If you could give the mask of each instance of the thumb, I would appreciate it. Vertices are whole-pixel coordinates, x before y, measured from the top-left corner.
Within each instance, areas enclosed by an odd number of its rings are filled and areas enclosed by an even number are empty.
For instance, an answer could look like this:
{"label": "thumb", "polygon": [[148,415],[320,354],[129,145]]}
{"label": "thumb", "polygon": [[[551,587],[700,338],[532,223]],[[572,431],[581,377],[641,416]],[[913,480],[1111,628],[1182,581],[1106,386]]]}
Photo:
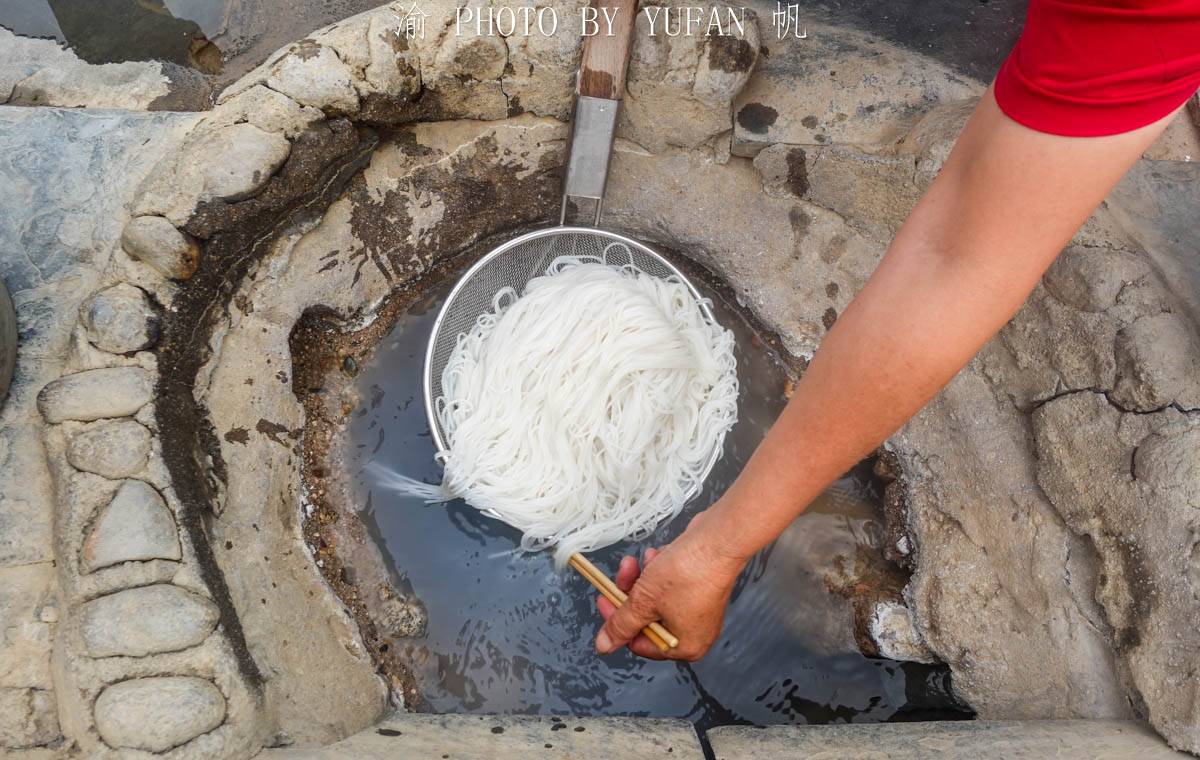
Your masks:
{"label": "thumb", "polygon": [[645,626],[656,619],[654,605],[635,585],[624,604],[615,611],[606,621],[596,638],[595,647],[598,653],[607,654],[627,644],[636,637]]}

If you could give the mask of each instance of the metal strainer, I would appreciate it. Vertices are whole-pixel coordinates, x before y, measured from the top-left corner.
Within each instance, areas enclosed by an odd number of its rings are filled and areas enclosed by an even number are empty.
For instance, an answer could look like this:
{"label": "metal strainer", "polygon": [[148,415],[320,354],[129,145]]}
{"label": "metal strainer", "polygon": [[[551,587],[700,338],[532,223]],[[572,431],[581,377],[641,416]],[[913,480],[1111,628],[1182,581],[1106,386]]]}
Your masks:
{"label": "metal strainer", "polygon": [[[442,394],[442,373],[456,346],[459,335],[469,331],[480,315],[493,309],[493,297],[502,288],[511,287],[520,295],[530,280],[544,274],[556,256],[593,256],[622,264],[630,262],[640,270],[655,277],[676,279],[685,283],[709,320],[716,321],[708,304],[686,276],[658,252],[626,236],[603,229],[565,225],[569,199],[585,198],[595,203],[594,224],[599,224],[620,101],[625,90],[625,78],[638,0],[592,0],[599,19],[612,19],[611,34],[584,36],[571,138],[568,153],[559,226],[524,234],[491,250],[465,272],[453,288],[435,321],[426,354],[424,373],[425,407],[432,435],[439,453],[448,450],[448,440],[436,413],[436,401]],[[581,555],[575,554],[569,563],[617,606],[624,602],[624,593]],[[657,622],[644,629],[647,636],[664,652],[678,644],[678,640]],[[705,467],[706,478],[721,453],[717,450]]]}
{"label": "metal strainer", "polygon": [[[715,320],[707,302],[683,273],[656,251],[635,240],[611,231],[587,227],[559,226],[524,234],[491,250],[462,275],[448,296],[434,323],[426,354],[423,380],[426,411],[434,442],[439,452],[447,450],[449,444],[436,412],[436,399],[443,395],[442,380],[443,371],[456,346],[458,336],[469,331],[481,314],[493,310],[493,296],[502,288],[510,287],[520,294],[531,279],[543,275],[556,257],[565,255],[598,257],[617,264],[632,263],[636,268],[655,277],[676,279],[686,284],[708,319]],[[719,457],[719,450],[708,463],[705,476]]]}

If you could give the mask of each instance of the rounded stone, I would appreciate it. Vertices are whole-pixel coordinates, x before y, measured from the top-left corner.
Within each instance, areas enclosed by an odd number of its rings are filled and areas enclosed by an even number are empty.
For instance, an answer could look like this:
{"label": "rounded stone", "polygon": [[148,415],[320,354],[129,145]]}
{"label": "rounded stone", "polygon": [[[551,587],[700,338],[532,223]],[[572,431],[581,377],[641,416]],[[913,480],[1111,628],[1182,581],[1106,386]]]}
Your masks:
{"label": "rounded stone", "polygon": [[116,367],[94,369],[67,375],[47,384],[38,394],[37,405],[47,422],[58,423],[68,420],[91,421],[108,418],[132,416],[151,400],[153,388],[153,375],[141,367]]}
{"label": "rounded stone", "polygon": [[1044,286],[1060,302],[1084,312],[1101,312],[1115,305],[1122,289],[1128,284],[1145,276],[1149,271],[1143,262],[1114,250],[1073,247],[1063,251],[1043,277]]}
{"label": "rounded stone", "polygon": [[158,584],[125,590],[97,598],[82,605],[81,629],[86,651],[92,657],[130,656],[137,657],[158,653],[179,651],[200,644],[214,630],[219,618],[218,609],[211,601],[177,586]]}
{"label": "rounded stone", "polygon": [[926,663],[935,663],[939,660],[928,648],[917,629],[913,620],[911,611],[903,604],[890,601],[882,601],[875,604],[868,625],[868,632],[877,649],[880,656],[893,660]]}
{"label": "rounded stone", "polygon": [[276,64],[267,81],[268,88],[284,94],[300,104],[338,113],[352,114],[358,111],[359,101],[351,72],[334,51],[322,45],[307,41],[298,44],[295,49]]}
{"label": "rounded stone", "polygon": [[1181,501],[1200,508],[1200,425],[1190,420],[1182,420],[1156,431],[1141,442],[1135,451],[1134,468],[1138,481],[1164,491],[1174,492],[1182,497]]}
{"label": "rounded stone", "polygon": [[133,258],[149,265],[165,277],[178,280],[188,279],[195,273],[199,260],[199,247],[195,240],[181,232],[166,218],[159,216],[140,216],[132,219],[125,225],[121,237],[122,248]]}
{"label": "rounded stone", "polygon": [[97,423],[78,433],[69,442],[67,448],[67,460],[76,469],[114,479],[126,478],[135,475],[146,466],[151,448],[151,435],[149,430],[135,420],[126,419]]}
{"label": "rounded stone", "polygon": [[150,348],[156,342],[158,335],[158,313],[154,306],[141,289],[126,283],[121,283],[95,293],[81,307],[82,322],[90,343],[100,349],[114,354],[126,354]]}
{"label": "rounded stone", "polygon": [[1158,410],[1173,403],[1180,403],[1188,407],[1200,404],[1200,351],[1184,320],[1171,313],[1162,313],[1139,319],[1118,333],[1115,343],[1117,375],[1111,398],[1125,409],[1145,412]]}
{"label": "rounded stone", "polygon": [[218,130],[204,138],[196,149],[198,159],[202,164],[204,190],[207,195],[229,201],[237,201],[251,196],[256,193],[285,161],[290,152],[290,142],[281,135],[265,131],[251,124],[241,123]]}
{"label": "rounded stone", "polygon": [[95,723],[100,736],[110,747],[138,749],[150,752],[163,752],[183,744],[221,725],[226,714],[226,703],[223,695],[212,682],[198,677],[166,676],[131,679],[110,685],[101,692],[95,703]]}
{"label": "rounded stone", "polygon": [[104,507],[84,542],[80,555],[81,571],[87,573],[124,562],[160,559],[179,561],[182,557],[175,521],[163,499],[153,487],[141,480],[128,480],[123,483],[110,503]]}

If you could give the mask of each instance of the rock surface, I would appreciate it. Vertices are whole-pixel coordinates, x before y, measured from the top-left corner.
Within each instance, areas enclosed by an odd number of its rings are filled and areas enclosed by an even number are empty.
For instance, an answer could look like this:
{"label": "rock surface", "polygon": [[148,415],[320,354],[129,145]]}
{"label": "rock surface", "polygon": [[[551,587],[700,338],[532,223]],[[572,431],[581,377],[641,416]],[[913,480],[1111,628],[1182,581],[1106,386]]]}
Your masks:
{"label": "rock surface", "polygon": [[923,760],[934,757],[944,760],[1000,760],[1053,757],[1074,760],[1137,758],[1144,760],[1181,760],[1188,757],[1171,749],[1143,723],[1132,721],[1032,721],[1018,722],[978,721],[810,726],[776,726],[765,728],[730,726],[710,730],[707,734],[717,760],[735,760],[752,757],[768,757],[780,760],[806,760],[810,758],[855,758],[887,760]]}
{"label": "rock surface", "polygon": [[101,350],[117,354],[130,353],[152,347],[158,336],[158,313],[143,290],[127,283],[120,283],[94,294],[82,307],[81,320],[91,343]]}
{"label": "rock surface", "polygon": [[290,150],[290,144],[284,136],[266,131],[251,124],[237,124],[216,131],[201,141],[193,156],[202,166],[204,192],[209,196],[232,202],[244,199],[256,193],[286,159]]}
{"label": "rock surface", "polygon": [[38,747],[52,742],[61,736],[53,699],[53,692],[44,690],[7,688],[0,688],[0,748],[20,749]]}
{"label": "rock surface", "polygon": [[933,105],[978,95],[983,85],[942,65],[868,35],[846,29],[811,24],[805,41],[773,39],[776,35],[763,35],[768,51],[757,72],[733,103],[733,154],[751,157],[764,147],[777,143],[808,145],[837,143],[859,145],[886,144],[904,133],[906,128]]}
{"label": "rock surface", "polygon": [[[893,444],[903,464],[907,518],[902,537],[917,571],[908,592],[917,633],[954,668],[956,688],[985,715],[1130,715],[1143,704],[1156,725],[1181,746],[1196,746],[1193,689],[1184,674],[1195,646],[1195,541],[1185,516],[1195,501],[1193,370],[1196,330],[1194,171],[1175,162],[1143,162],[1077,239],[1079,250],[1051,272],[1016,319]],[[618,147],[612,223],[650,241],[689,251],[726,278],[796,353],[809,355],[873,267],[906,208],[935,173],[979,84],[876,41],[834,30],[823,37],[836,73],[772,44],[758,99],[739,101],[733,144],[747,155],[765,147],[763,161],[721,164],[722,150],[673,151],[671,134],[690,144],[692,125],[672,114],[651,129],[640,115],[624,126],[645,134]],[[229,361],[209,368],[213,423],[224,433],[259,411],[261,423],[230,456],[226,511],[211,530],[225,562],[243,626],[268,632],[324,589],[302,561],[276,569],[241,567],[239,558],[294,541],[294,524],[266,526],[275,534],[256,539],[262,514],[287,514],[296,497],[291,435],[303,422],[293,398],[244,383],[286,369],[288,329],[302,308],[330,304],[348,315],[428,266],[428,256],[515,222],[536,222],[555,199],[548,177],[561,153],[561,124],[506,121],[494,126],[456,122],[399,130],[372,165],[310,235],[286,241],[263,283],[242,283],[251,313],[232,308],[216,339]],[[45,675],[54,610],[33,597],[53,598],[54,553],[42,554],[23,535],[48,538],[51,511],[45,475],[3,448],[38,426],[31,395],[59,370],[80,300],[97,288],[134,182],[152,159],[179,120],[135,123],[115,115],[89,117],[52,113],[0,117],[25,126],[0,132],[0,176],[0,197],[17,222],[0,226],[0,262],[17,295],[24,354],[0,441],[0,461],[31,476],[0,480],[0,556],[40,576],[19,581],[39,593],[21,600],[0,652],[0,688],[21,691],[39,739],[52,734],[53,697],[32,684]],[[571,57],[564,49],[517,51],[509,41],[471,37],[397,50],[388,39],[390,9],[313,37],[323,68],[348,71],[360,118],[392,126],[416,112],[447,118],[498,118],[521,108],[563,109]],[[256,192],[255,172],[209,179],[195,142],[180,142],[158,183],[183,190],[183,199],[139,198],[138,215],[164,215],[141,261],[170,252],[158,270],[182,280],[195,269],[195,247],[178,233],[201,197]],[[132,747],[186,741],[227,707],[209,681],[185,678],[189,694],[164,718],[152,684],[128,700],[106,695],[136,680],[110,685],[96,704],[113,740]],[[324,669],[338,671],[332,693],[356,696],[300,740],[325,739],[381,706],[383,693],[350,623],[321,595],[320,612],[303,622]],[[136,422],[80,424],[68,416],[47,440],[65,436],[68,463],[112,479],[133,468],[175,499],[149,460],[149,433]],[[316,109],[264,88],[265,74],[224,99],[231,107],[195,133],[206,138],[241,121],[286,142],[318,118]],[[305,732],[327,696],[314,693],[304,656],[281,654],[271,637],[253,637],[255,659],[278,667],[266,681],[274,719]],[[62,510],[103,508],[116,484],[74,472]],[[119,167],[81,156],[69,139],[109,127]],[[95,691],[60,693],[62,705],[87,704],[105,683],[80,657],[72,674]],[[158,282],[146,269],[117,256],[111,274]],[[486,216],[504,205],[486,187],[517,192],[516,215]],[[203,755],[226,738],[214,734],[180,754]],[[716,129],[720,101],[705,104],[704,130]],[[135,565],[86,578],[88,583],[143,571]],[[336,247],[338,272],[315,271]],[[28,670],[12,665],[13,653],[35,653]],[[664,55],[687,59],[695,50],[666,44]],[[875,100],[883,107],[861,113],[843,107]],[[384,234],[368,221],[385,215],[393,229]],[[261,472],[237,467],[238,459],[264,464]],[[402,95],[380,106],[380,96],[395,87]],[[121,460],[145,442],[140,462]],[[903,80],[879,80],[880,71],[901,72]],[[351,101],[321,105],[333,114]],[[88,524],[71,525],[81,541]],[[131,718],[124,705],[145,707]]]}
{"label": "rock surface", "polygon": [[38,407],[47,422],[58,423],[68,420],[91,421],[107,418],[131,416],[151,401],[153,377],[148,371],[139,367],[116,367],[87,370],[67,375],[48,384],[38,395]]}
{"label": "rock surface", "polygon": [[869,624],[869,633],[878,648],[880,655],[888,659],[926,663],[936,663],[940,660],[931,652],[924,642],[913,621],[911,611],[904,605],[892,602],[881,602],[875,606]]}
{"label": "rock surface", "polygon": [[350,757],[368,760],[401,757],[424,758],[487,758],[491,760],[523,760],[533,755],[564,760],[608,760],[615,757],[699,760],[705,756],[692,726],[685,721],[630,718],[554,718],[550,717],[396,714],[376,726],[328,747],[313,749],[275,749],[263,751],[262,760],[333,760]]}
{"label": "rock surface", "polygon": [[159,584],[117,592],[91,600],[81,606],[81,631],[88,654],[93,657],[127,656],[141,657],[151,654],[177,651],[199,644],[213,631],[220,614],[212,602],[177,586]]}
{"label": "rock surface", "polygon": [[1143,316],[1117,333],[1115,351],[1117,380],[1112,391],[1112,400],[1133,411],[1152,412],[1172,404],[1189,409],[1200,409],[1200,344],[1194,327],[1170,313]]}
{"label": "rock surface", "polygon": [[[0,411],[0,680],[0,755],[12,747],[51,746],[72,729],[75,712],[68,708],[60,726],[59,704],[72,705],[73,685],[55,680],[50,665],[51,648],[61,640],[58,571],[71,560],[56,556],[54,526],[63,524],[43,447],[44,420],[36,407],[37,392],[62,374],[83,301],[102,285],[101,271],[108,265],[139,177],[173,145],[172,132],[195,117],[176,114],[0,107],[0,242],[0,273],[15,301],[20,339],[16,374],[9,398]],[[31,758],[61,755],[61,749],[39,749],[16,753]],[[0,59],[14,49],[0,43]]]}
{"label": "rock surface", "polygon": [[[171,279],[184,280],[192,276],[197,268],[199,256],[199,247],[193,239],[176,229],[171,222],[161,216],[147,215],[135,217],[126,224],[121,237],[121,245],[130,256],[151,266],[162,275]],[[213,182],[220,183],[220,176]]]}
{"label": "rock surface", "polygon": [[[55,605],[53,582],[53,568],[48,561],[32,564],[0,567],[0,641],[4,646],[4,656],[0,658],[0,689],[27,689],[45,693],[30,695],[37,700],[31,704],[36,707],[46,705],[44,698],[52,700],[54,684],[51,668],[51,654],[57,609]],[[51,725],[48,721],[38,719],[44,725]]]}
{"label": "rock surface", "polygon": [[225,718],[226,703],[222,694],[209,680],[193,677],[148,677],[121,681],[106,688],[96,700],[95,713],[96,727],[104,741],[111,747],[137,749],[153,752],[164,752],[219,726]]}
{"label": "rock surface", "polygon": [[112,500],[98,516],[83,544],[80,556],[81,570],[86,573],[125,562],[164,559],[178,561],[181,557],[179,539],[174,519],[162,498],[154,488],[140,479],[124,481]]}
{"label": "rock surface", "polygon": [[321,109],[330,113],[353,114],[358,110],[358,98],[349,69],[332,49],[316,43],[299,43],[296,54],[284,56],[273,68],[267,80],[268,87],[289,97],[302,105]]}
{"label": "rock surface", "polygon": [[173,65],[154,62],[131,62],[90,65],[53,40],[33,39],[16,35],[0,27],[0,105],[82,107],[139,110],[156,108],[175,110],[200,110],[206,108],[211,89],[202,76]]}
{"label": "rock surface", "polygon": [[137,474],[146,466],[151,449],[151,436],[149,430],[135,420],[121,420],[97,422],[77,433],[69,441],[66,454],[68,462],[78,470],[94,473],[110,479],[128,478]]}
{"label": "rock surface", "polygon": [[[729,22],[729,37],[669,36],[665,33],[666,8],[643,5],[637,18],[634,47],[629,67],[629,86],[620,114],[620,135],[654,152],[660,152],[671,146],[694,148],[731,127],[730,104],[749,79],[759,57],[760,37],[756,17],[752,11],[744,15],[742,30]],[[738,11],[730,6],[714,5],[710,8],[727,20]]]}

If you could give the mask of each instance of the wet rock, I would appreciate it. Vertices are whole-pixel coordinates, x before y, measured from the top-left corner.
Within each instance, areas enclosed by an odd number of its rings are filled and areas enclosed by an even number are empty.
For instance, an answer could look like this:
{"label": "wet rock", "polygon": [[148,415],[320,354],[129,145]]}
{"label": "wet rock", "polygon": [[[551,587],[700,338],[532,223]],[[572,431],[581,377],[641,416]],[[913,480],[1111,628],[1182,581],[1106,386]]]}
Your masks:
{"label": "wet rock", "polygon": [[473,24],[465,26],[461,34],[454,34],[452,13],[446,17],[448,33],[440,42],[417,40],[411,41],[420,56],[422,87],[437,101],[438,118],[466,118],[499,119],[508,115],[510,103],[503,90],[501,79],[504,73],[509,52],[504,39],[498,35],[477,34]]}
{"label": "wet rock", "polygon": [[[661,152],[669,146],[696,147],[731,127],[730,105],[747,82],[758,59],[760,43],[757,19],[753,11],[745,12],[744,33],[731,24],[726,37],[706,37],[698,35],[670,36],[664,33],[665,18],[662,10],[651,7],[638,14],[626,96],[622,104],[619,134],[654,152]],[[730,7],[717,4],[712,10],[723,15]]]}
{"label": "wet rock", "polygon": [[39,689],[9,688],[0,688],[0,750],[11,748],[17,750],[46,745],[60,738],[61,734],[53,692]]}
{"label": "wet rock", "polygon": [[131,416],[151,400],[153,388],[153,375],[141,367],[116,367],[95,369],[66,375],[49,383],[39,392],[37,403],[39,410],[48,423],[60,423],[66,420],[92,421],[97,419]]}
{"label": "wet rock", "polygon": [[1139,319],[1118,333],[1115,346],[1117,377],[1112,393],[1112,399],[1127,409],[1141,411],[1152,411],[1174,403],[1193,410],[1200,407],[1200,345],[1185,321],[1172,314],[1164,313]]}
{"label": "wet rock", "polygon": [[1048,291],[1063,303],[1085,312],[1101,312],[1115,305],[1123,288],[1148,274],[1149,270],[1145,262],[1116,250],[1100,248],[1086,248],[1075,246],[1067,249],[1059,256],[1043,278],[1043,282]]}
{"label": "wet rock", "polygon": [[226,703],[222,694],[212,682],[201,678],[169,676],[131,679],[107,686],[94,703],[96,728],[105,742],[111,747],[137,749],[153,752],[165,752],[221,725],[225,717]]}
{"label": "wet rock", "polygon": [[[381,101],[402,106],[420,91],[419,60],[415,49],[402,30],[403,18],[408,9],[400,12],[386,9],[349,19],[322,31],[317,42],[334,50],[340,60],[349,70],[354,90],[362,99],[362,115],[370,120],[382,113]],[[422,8],[413,12],[425,12]]]}
{"label": "wet rock", "polygon": [[97,474],[111,479],[126,478],[137,474],[146,466],[151,448],[151,436],[148,429],[134,420],[125,419],[95,423],[72,437],[67,446],[67,460],[76,469]]}
{"label": "wet rock", "polygon": [[200,250],[195,240],[180,231],[164,217],[152,215],[135,217],[126,224],[121,236],[121,246],[130,256],[151,266],[166,278],[185,281],[193,275],[198,265]]}
{"label": "wet rock", "polygon": [[751,157],[768,144],[781,143],[809,145],[834,143],[883,144],[904,133],[905,127],[935,104],[979,95],[983,85],[921,55],[891,45],[878,38],[848,29],[809,25],[809,39],[796,48],[804,53],[789,52],[792,40],[763,40],[770,50],[754,76],[734,102],[733,154]]}
{"label": "wet rock", "polygon": [[96,65],[88,64],[54,40],[23,38],[0,27],[0,102],[12,105],[105,108],[142,110],[158,99],[169,94],[170,88],[161,64],[150,62],[130,62]]}
{"label": "wet rock", "polygon": [[121,486],[112,500],[98,516],[81,549],[80,564],[82,572],[86,573],[124,562],[157,559],[177,560],[181,559],[180,546],[175,521],[163,499],[153,487],[141,480],[126,480]]}
{"label": "wet rock", "polygon": [[90,342],[99,349],[118,354],[135,352],[153,346],[158,337],[158,313],[143,290],[126,283],[121,283],[96,293],[81,308],[81,320]]}
{"label": "wet rock", "polygon": [[401,20],[391,14],[373,14],[367,32],[367,62],[363,70],[363,80],[357,83],[360,94],[366,96],[377,94],[400,100],[407,100],[417,95],[420,89],[420,78],[417,68],[419,64],[415,51],[409,45],[400,28]]}
{"label": "wet rock", "polygon": [[387,635],[398,638],[404,638],[424,635],[428,620],[426,611],[418,599],[406,597],[387,597],[380,602],[380,621]]}
{"label": "wet rock", "polygon": [[157,653],[179,651],[199,644],[215,629],[220,613],[211,601],[177,586],[158,584],[117,592],[90,601],[81,606],[81,633],[87,653],[93,657],[128,656],[139,657]]}
{"label": "wet rock", "polygon": [[237,201],[254,195],[284,162],[290,151],[290,142],[281,135],[265,131],[251,124],[237,124],[217,130],[206,136],[193,151],[191,157],[202,164],[203,185],[205,194],[228,201]]}
{"label": "wet rock", "polygon": [[352,115],[358,112],[359,103],[351,71],[332,49],[306,39],[298,44],[272,68],[266,84],[271,88],[286,95],[302,105],[315,107],[329,113]]}
{"label": "wet rock", "polygon": [[938,659],[928,648],[916,628],[910,611],[905,605],[894,602],[881,602],[875,605],[869,624],[869,632],[880,656],[894,660],[927,663],[939,663]]}

